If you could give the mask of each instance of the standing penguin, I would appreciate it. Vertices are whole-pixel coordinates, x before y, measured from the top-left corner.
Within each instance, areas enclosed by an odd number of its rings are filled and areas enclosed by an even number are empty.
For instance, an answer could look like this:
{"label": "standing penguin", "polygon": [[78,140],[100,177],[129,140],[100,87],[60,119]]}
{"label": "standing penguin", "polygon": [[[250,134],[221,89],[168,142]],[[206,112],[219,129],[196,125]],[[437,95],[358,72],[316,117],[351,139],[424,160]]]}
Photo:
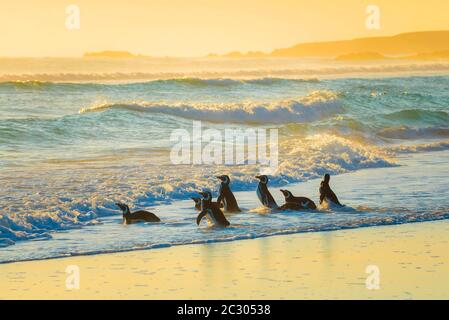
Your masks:
{"label": "standing penguin", "polygon": [[[194,206],[197,211],[201,211],[201,198],[199,197],[191,197],[192,201],[193,200],[195,204]],[[223,206],[222,204],[217,204],[216,202],[212,202],[220,208],[224,207]]]}
{"label": "standing penguin", "polygon": [[226,212],[241,212],[234,195],[231,190],[230,187],[230,180],[229,176],[225,175],[224,175],[216,177],[222,181],[219,190],[219,195],[217,199],[217,203],[220,205],[221,202],[223,202],[224,210]]}
{"label": "standing penguin", "polygon": [[265,175],[262,175],[254,177],[259,180],[259,183],[257,189],[257,195],[262,204],[266,207],[273,209],[277,209],[279,207],[278,206],[273,197],[268,189],[268,177]]}
{"label": "standing penguin", "polygon": [[310,199],[305,197],[295,197],[290,191],[281,189],[280,191],[282,192],[285,198],[286,203],[282,206],[281,205],[281,209],[291,209],[293,210],[310,209],[314,210],[318,208],[317,207],[315,203]]}
{"label": "standing penguin", "polygon": [[336,195],[329,186],[330,176],[329,174],[325,174],[324,178],[325,179],[321,182],[319,191],[320,193],[320,205],[321,203],[321,206],[326,199],[327,204],[332,203],[338,206],[343,206],[339,201]]}
{"label": "standing penguin", "polygon": [[195,209],[199,211],[201,211],[201,198],[197,197],[192,197],[190,198],[194,201],[195,205]]}
{"label": "standing penguin", "polygon": [[226,218],[223,213],[220,209],[216,204],[212,202],[212,194],[208,191],[198,193],[203,197],[201,201],[201,211],[198,216],[196,221],[198,226],[202,219],[206,216],[211,224],[219,226],[226,227],[230,225],[229,221]]}

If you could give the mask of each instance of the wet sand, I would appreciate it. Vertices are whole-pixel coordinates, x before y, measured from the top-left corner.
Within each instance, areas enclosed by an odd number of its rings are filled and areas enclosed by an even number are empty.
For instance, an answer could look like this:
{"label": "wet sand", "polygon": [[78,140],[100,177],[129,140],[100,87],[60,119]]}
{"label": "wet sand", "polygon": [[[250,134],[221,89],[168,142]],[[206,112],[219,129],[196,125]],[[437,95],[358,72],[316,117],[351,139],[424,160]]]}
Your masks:
{"label": "wet sand", "polygon": [[[182,246],[158,249],[6,264],[0,265],[0,299],[440,299],[449,299],[449,220],[431,222],[279,236],[220,243]],[[69,284],[76,284],[66,271],[69,265],[80,269],[79,289],[68,289],[66,283],[69,276]],[[366,286],[376,287],[375,272],[378,268],[379,289],[370,290]],[[366,273],[368,267],[372,273]]]}

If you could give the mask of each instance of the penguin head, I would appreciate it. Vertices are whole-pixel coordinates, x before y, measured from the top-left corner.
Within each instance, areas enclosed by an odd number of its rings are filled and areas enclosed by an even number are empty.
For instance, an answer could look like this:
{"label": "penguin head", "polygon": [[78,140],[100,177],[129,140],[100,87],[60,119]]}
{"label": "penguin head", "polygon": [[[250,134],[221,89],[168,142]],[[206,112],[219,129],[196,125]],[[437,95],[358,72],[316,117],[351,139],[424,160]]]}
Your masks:
{"label": "penguin head", "polygon": [[224,184],[229,185],[230,183],[230,179],[228,175],[220,175],[222,176],[217,176],[217,178],[221,180]]}
{"label": "penguin head", "polygon": [[200,209],[201,203],[201,198],[197,197],[192,197],[190,198],[194,201],[195,205],[195,208]]}
{"label": "penguin head", "polygon": [[283,189],[279,190],[282,192],[286,200],[287,199],[292,198],[293,196],[291,192],[287,190],[281,190]]}
{"label": "penguin head", "polygon": [[198,193],[203,197],[203,200],[207,201],[211,201],[212,199],[212,195],[210,191],[203,191]]}
{"label": "penguin head", "polygon": [[260,182],[264,184],[267,184],[268,182],[268,177],[265,175],[259,175],[261,176],[257,176],[254,178],[259,179]]}
{"label": "penguin head", "polygon": [[200,203],[201,199],[202,198],[196,197],[191,197],[191,198],[195,203],[196,204]]}
{"label": "penguin head", "polygon": [[125,215],[130,213],[130,211],[129,206],[123,203],[116,203],[116,204],[122,211],[124,216]]}
{"label": "penguin head", "polygon": [[324,177],[324,182],[329,183],[330,179],[330,175],[329,174],[325,174]]}

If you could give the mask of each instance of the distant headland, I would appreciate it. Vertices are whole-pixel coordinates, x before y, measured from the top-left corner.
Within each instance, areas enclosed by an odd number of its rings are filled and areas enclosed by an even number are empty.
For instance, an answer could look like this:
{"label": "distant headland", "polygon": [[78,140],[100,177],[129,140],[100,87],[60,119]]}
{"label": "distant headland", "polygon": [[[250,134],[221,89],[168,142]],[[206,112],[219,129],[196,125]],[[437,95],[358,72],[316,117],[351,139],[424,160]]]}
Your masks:
{"label": "distant headland", "polygon": [[217,57],[232,58],[250,58],[273,57],[319,57],[336,58],[340,60],[373,60],[403,57],[409,59],[427,60],[430,59],[447,59],[449,48],[449,31],[423,31],[419,32],[404,33],[393,36],[379,37],[360,38],[349,40],[307,43],[298,44],[288,48],[276,49],[270,53],[266,53],[255,51],[245,53],[237,52],[233,52],[223,55],[211,54],[207,56],[213,58]]}
{"label": "distant headland", "polygon": [[141,58],[143,57],[148,58],[148,56],[134,54],[127,51],[112,51],[108,50],[106,51],[91,52],[87,52],[82,56],[85,58],[117,58],[121,59],[134,58]]}
{"label": "distant headland", "polygon": [[424,61],[429,60],[433,61],[438,60],[449,60],[449,50],[447,51],[429,52],[397,57],[383,55],[377,52],[367,52],[353,53],[339,56],[334,60],[343,61],[357,61],[380,60],[415,60]]}
{"label": "distant headland", "polygon": [[[378,37],[360,38],[349,40],[307,43],[298,44],[288,48],[276,49],[269,53],[258,51],[253,51],[243,52],[235,51],[224,54],[210,53],[206,58],[242,59],[247,58],[260,59],[258,58],[319,57],[328,58],[343,61],[392,60],[390,59],[417,60],[449,60],[449,31],[425,31],[421,32],[402,33],[394,36]],[[145,55],[137,54],[126,51],[119,51],[105,50],[107,51],[87,52],[83,55],[83,58],[109,58],[120,59],[153,58]]]}

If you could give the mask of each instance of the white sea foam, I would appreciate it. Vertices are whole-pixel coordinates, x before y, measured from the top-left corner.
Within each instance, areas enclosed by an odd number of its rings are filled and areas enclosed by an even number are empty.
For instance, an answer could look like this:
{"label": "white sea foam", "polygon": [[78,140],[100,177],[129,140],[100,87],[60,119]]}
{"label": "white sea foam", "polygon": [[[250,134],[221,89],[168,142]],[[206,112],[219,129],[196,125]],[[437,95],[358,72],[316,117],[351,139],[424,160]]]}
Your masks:
{"label": "white sea foam", "polygon": [[271,102],[226,103],[216,104],[206,104],[202,103],[190,104],[172,104],[149,102],[119,103],[104,103],[82,108],[79,113],[83,113],[104,111],[112,109],[123,109],[140,112],[144,112],[159,113],[189,119],[225,123],[225,122],[238,123],[265,123],[274,124],[310,122],[328,118],[343,111],[344,110],[336,94],[330,91],[313,91],[309,95],[301,97],[295,100],[287,100]]}
{"label": "white sea foam", "polygon": [[[181,167],[162,164],[155,166],[142,164],[134,169],[128,165],[122,169],[114,167],[109,172],[105,169],[99,172],[84,171],[82,163],[79,168],[72,168],[68,174],[76,177],[77,188],[81,190],[82,195],[91,195],[87,198],[67,197],[65,190],[73,188],[70,182],[64,179],[64,174],[57,176],[43,172],[33,179],[29,177],[27,182],[35,187],[39,186],[38,195],[27,195],[19,198],[9,199],[0,213],[0,238],[16,241],[37,238],[51,238],[50,231],[71,229],[97,223],[97,218],[118,213],[113,205],[118,198],[130,203],[137,203],[141,206],[150,206],[159,203],[169,203],[173,201],[187,199],[201,189],[208,188],[214,190],[217,182],[212,178],[219,174],[229,174],[233,179],[233,188],[237,191],[243,191],[256,187],[256,182],[253,177],[259,173],[259,165],[229,166],[207,166]],[[316,135],[301,139],[294,139],[280,142],[280,166],[271,180],[271,185],[278,186],[320,177],[324,172],[338,174],[365,168],[374,168],[395,165],[386,155],[375,148],[356,143],[349,140],[329,135]],[[6,193],[17,187],[6,181],[3,186]],[[151,164],[151,159],[146,161]],[[114,183],[110,181],[112,176]],[[7,244],[12,242],[2,242]]]}
{"label": "white sea foam", "polygon": [[[336,175],[366,168],[394,167],[397,154],[449,150],[449,142],[439,142],[416,145],[422,139],[447,137],[446,91],[448,77],[410,77],[385,79],[351,79],[323,81],[280,79],[175,79],[127,84],[89,84],[30,82],[0,84],[2,115],[0,126],[1,166],[2,193],[0,197],[0,246],[6,247],[21,241],[20,246],[3,249],[0,261],[11,252],[21,257],[21,248],[28,245],[28,256],[40,257],[158,247],[180,244],[233,240],[292,232],[302,232],[435,219],[447,217],[447,197],[444,192],[448,174],[442,153],[436,153],[424,164],[437,163],[425,175],[421,185],[423,193],[431,194],[431,201],[421,201],[414,193],[401,202],[410,190],[403,187],[405,181],[422,181],[413,175],[417,162],[409,162],[414,171],[395,177],[402,182],[395,187],[397,192],[385,192],[385,182],[393,172],[403,170],[404,166],[383,171],[384,176],[376,181],[376,188],[370,194],[364,178],[373,177],[369,172],[356,174],[357,189],[346,189],[343,199],[355,195],[348,207],[357,203],[371,207],[363,214],[344,214],[306,215],[294,212],[272,215],[262,215],[254,212],[232,216],[232,228],[215,232],[198,229],[194,222],[192,203],[189,198],[205,187],[216,192],[218,173],[231,175],[233,191],[245,191],[237,196],[243,207],[250,209],[260,205],[254,193],[259,165],[225,166],[174,166],[169,161],[170,146],[168,140],[171,130],[190,125],[191,120],[208,121],[207,126],[222,130],[236,123],[241,127],[253,127],[252,123],[279,127],[279,167],[270,180],[270,187],[275,188],[320,177],[325,173]],[[162,217],[163,223],[159,225],[141,225],[124,228],[119,225],[120,213],[113,203],[118,201],[124,201],[134,208],[150,209]],[[301,193],[316,201],[319,181],[315,180]],[[386,208],[377,208],[379,196],[392,215],[375,215]],[[396,216],[399,206],[408,206],[406,218]],[[65,240],[78,233],[83,241],[73,242]],[[54,232],[82,227],[84,230],[60,233]],[[347,176],[334,186],[340,188],[352,174]],[[373,99],[370,94],[374,91],[386,93]],[[106,99],[106,103],[91,105],[96,99]],[[406,145],[391,145],[391,141],[404,143],[406,138]],[[52,238],[56,241],[25,241]],[[320,90],[301,97],[308,90]],[[88,106],[76,115],[80,105]],[[130,102],[140,96],[144,101]],[[433,185],[427,188],[426,182],[432,180]],[[434,171],[438,173],[432,178],[427,177]],[[404,94],[404,86],[412,93]],[[9,107],[12,100],[17,108]],[[344,177],[333,177],[333,182]],[[401,161],[410,156],[400,156]],[[105,225],[88,227],[98,223]]]}

